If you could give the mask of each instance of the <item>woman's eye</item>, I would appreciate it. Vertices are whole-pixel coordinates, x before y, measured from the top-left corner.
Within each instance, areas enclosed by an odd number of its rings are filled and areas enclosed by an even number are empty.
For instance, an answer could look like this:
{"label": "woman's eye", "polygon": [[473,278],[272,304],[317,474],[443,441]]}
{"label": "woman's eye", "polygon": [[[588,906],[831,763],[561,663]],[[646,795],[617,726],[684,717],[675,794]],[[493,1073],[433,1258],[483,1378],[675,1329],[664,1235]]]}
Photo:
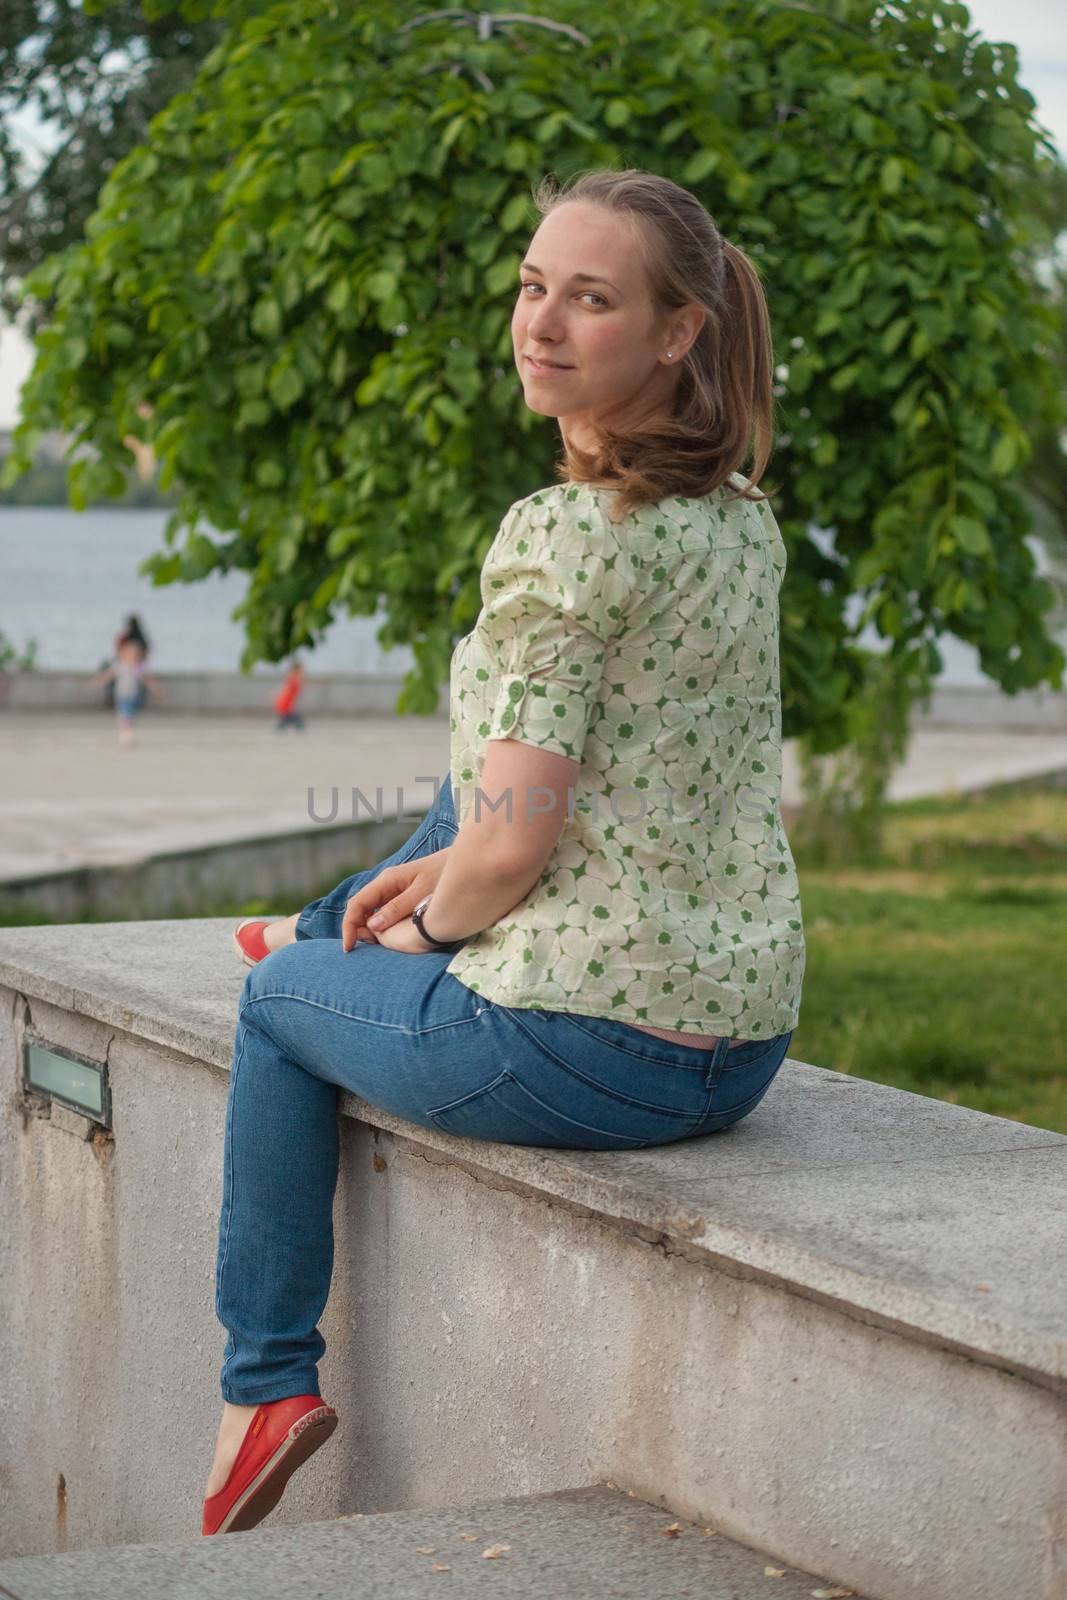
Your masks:
{"label": "woman's eye", "polygon": [[[585,291],[581,297],[587,299],[591,298],[600,304],[606,306],[608,303],[605,298],[594,291]],[[544,286],[531,280],[520,282],[520,289],[525,290],[530,288],[539,289]]]}

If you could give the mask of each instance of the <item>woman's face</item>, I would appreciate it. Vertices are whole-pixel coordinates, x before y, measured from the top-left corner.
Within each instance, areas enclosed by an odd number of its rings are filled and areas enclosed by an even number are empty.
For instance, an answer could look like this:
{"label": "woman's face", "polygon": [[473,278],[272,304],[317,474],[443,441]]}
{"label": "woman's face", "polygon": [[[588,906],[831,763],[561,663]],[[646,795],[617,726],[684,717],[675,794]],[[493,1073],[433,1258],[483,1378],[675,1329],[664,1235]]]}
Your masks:
{"label": "woman's face", "polygon": [[638,418],[669,408],[678,362],[690,340],[680,336],[673,345],[668,335],[668,319],[657,311],[629,221],[624,217],[587,202],[573,201],[560,204],[541,221],[520,268],[520,288],[512,319],[513,348],[527,406],[536,413],[559,418],[564,438],[588,449],[594,440],[597,419],[602,417],[614,427],[633,424]]}

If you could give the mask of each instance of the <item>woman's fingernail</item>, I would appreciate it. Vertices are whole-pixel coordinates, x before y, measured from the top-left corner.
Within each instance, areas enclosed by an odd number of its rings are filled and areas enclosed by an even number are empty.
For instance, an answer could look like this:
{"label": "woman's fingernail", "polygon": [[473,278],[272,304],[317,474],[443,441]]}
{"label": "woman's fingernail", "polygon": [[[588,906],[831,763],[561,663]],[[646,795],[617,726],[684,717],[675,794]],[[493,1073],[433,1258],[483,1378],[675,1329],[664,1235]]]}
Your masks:
{"label": "woman's fingernail", "polygon": [[380,915],[374,915],[368,919],[368,926],[377,928],[382,926],[384,923],[384,918]]}

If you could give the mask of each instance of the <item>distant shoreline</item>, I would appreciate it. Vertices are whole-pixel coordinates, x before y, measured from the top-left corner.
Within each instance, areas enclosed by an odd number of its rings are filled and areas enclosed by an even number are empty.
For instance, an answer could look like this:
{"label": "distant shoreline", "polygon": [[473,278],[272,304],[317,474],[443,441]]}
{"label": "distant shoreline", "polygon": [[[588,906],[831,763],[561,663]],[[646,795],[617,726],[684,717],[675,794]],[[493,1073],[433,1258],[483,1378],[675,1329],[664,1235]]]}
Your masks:
{"label": "distant shoreline", "polygon": [[[56,510],[73,510],[69,502],[67,483],[68,470],[73,461],[96,453],[83,448],[68,460],[67,453],[72,441],[70,436],[56,430],[45,434],[38,443],[32,467],[12,485],[0,489],[0,507],[38,508]],[[87,509],[103,510],[123,508],[173,510],[177,505],[177,496],[159,489],[160,465],[150,459],[141,465],[147,476],[143,476],[136,462],[126,468],[124,492],[116,498],[98,498]],[[0,470],[11,457],[12,430],[0,428]]]}
{"label": "distant shoreline", "polygon": [[[85,509],[89,511],[139,511],[150,510],[173,511],[178,503],[161,499],[132,500],[98,500],[90,502]],[[0,509],[36,510],[82,514],[69,501],[39,500],[24,501],[8,498],[14,491],[10,490],[5,492],[0,491]]]}

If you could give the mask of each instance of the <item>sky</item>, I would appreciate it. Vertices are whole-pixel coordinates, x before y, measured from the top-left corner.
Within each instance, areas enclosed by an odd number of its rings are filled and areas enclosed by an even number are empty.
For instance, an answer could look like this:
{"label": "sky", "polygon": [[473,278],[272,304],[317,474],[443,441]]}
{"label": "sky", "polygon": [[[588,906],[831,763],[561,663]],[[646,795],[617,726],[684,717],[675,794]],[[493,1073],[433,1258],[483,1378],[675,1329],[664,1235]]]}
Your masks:
{"label": "sky", "polygon": [[[1037,117],[1052,136],[1067,159],[1067,31],[1062,24],[1062,12],[1056,0],[968,0],[973,27],[977,27],[987,39],[994,42],[1009,41],[1017,46],[1020,58],[1019,79],[1037,101]],[[8,326],[0,326],[0,427],[12,427],[18,418],[18,391],[29,370],[32,350],[20,333]],[[40,133],[29,123],[25,124],[28,134]]]}

